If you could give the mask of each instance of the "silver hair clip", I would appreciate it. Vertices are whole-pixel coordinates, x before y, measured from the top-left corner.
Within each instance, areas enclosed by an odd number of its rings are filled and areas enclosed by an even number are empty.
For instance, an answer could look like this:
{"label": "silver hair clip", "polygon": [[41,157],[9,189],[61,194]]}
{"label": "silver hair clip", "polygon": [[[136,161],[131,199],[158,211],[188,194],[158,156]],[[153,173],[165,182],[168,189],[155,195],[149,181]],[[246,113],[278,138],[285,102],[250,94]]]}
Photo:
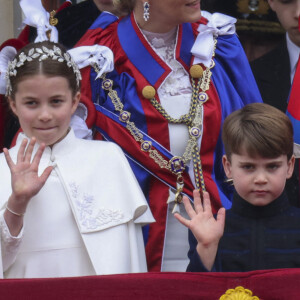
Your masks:
{"label": "silver hair clip", "polygon": [[77,65],[72,58],[69,53],[62,53],[61,49],[54,45],[53,49],[49,49],[45,46],[33,48],[29,50],[28,55],[22,52],[13,60],[8,64],[8,68],[6,74],[7,85],[6,92],[6,96],[10,96],[12,89],[10,78],[17,75],[17,68],[21,67],[27,62],[34,61],[32,60],[37,59],[40,61],[46,60],[46,59],[50,58],[59,62],[66,62],[68,67],[73,69],[74,73],[76,77],[77,86],[79,89],[81,77],[81,74]]}

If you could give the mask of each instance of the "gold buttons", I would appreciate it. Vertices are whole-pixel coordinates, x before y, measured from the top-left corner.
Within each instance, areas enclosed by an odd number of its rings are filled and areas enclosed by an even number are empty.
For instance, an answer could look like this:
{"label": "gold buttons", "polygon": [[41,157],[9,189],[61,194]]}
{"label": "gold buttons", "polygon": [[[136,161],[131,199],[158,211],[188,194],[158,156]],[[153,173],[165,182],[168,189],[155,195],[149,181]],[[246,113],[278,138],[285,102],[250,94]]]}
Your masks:
{"label": "gold buttons", "polygon": [[151,99],[155,97],[156,92],[153,86],[145,86],[142,91],[143,98],[144,96],[147,99]]}
{"label": "gold buttons", "polygon": [[51,26],[56,26],[58,23],[58,19],[54,17],[56,13],[56,11],[54,10],[50,12],[49,23]]}
{"label": "gold buttons", "polygon": [[199,65],[193,65],[190,69],[190,75],[194,78],[201,78],[203,74],[203,68]]}

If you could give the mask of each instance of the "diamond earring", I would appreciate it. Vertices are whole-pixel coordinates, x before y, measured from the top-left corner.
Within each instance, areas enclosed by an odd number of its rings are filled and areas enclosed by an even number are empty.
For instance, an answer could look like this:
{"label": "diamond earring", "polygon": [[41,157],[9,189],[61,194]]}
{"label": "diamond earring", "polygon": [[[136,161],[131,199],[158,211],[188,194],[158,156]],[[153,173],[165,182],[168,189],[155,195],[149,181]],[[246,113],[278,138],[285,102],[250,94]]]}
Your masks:
{"label": "diamond earring", "polygon": [[149,20],[150,15],[149,11],[150,5],[148,2],[144,2],[144,10],[143,17],[146,22]]}

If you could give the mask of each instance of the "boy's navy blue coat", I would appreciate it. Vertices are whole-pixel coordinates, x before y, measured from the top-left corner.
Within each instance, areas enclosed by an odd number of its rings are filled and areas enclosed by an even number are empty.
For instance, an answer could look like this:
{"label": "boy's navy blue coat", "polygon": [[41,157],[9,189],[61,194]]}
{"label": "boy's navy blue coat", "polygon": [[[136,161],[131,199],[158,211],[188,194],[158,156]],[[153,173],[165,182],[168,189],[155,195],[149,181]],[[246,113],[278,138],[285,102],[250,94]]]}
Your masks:
{"label": "boy's navy blue coat", "polygon": [[[235,193],[232,208],[226,212],[226,217],[224,234],[220,241],[217,256],[212,271],[232,272],[236,272],[267,269],[290,268],[300,268],[300,209],[290,205],[285,193],[268,205],[259,207],[251,205]],[[190,231],[190,249],[189,254],[190,262],[186,271],[197,272],[208,271],[202,264],[196,249],[197,242],[192,233]]]}

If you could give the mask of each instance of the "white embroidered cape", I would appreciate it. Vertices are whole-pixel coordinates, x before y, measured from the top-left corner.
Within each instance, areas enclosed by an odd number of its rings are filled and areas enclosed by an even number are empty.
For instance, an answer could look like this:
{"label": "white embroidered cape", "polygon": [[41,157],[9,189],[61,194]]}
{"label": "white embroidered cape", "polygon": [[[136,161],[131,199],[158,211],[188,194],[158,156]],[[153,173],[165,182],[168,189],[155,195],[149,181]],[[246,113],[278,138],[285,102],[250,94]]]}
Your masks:
{"label": "white embroidered cape", "polygon": [[[91,262],[91,269],[96,274],[106,274],[140,272],[147,272],[141,226],[154,220],[141,190],[124,155],[119,147],[109,142],[89,141],[75,138],[72,129],[65,138],[51,148],[47,146],[42,157],[39,168],[39,174],[49,165],[53,165],[57,179],[61,184],[61,192],[57,191],[48,181],[39,193],[31,199],[26,212],[23,231],[18,238],[10,237],[2,217],[0,217],[2,258],[4,271],[10,268],[17,260],[19,253],[25,253],[31,257],[28,261],[34,260],[35,251],[26,252],[33,247],[44,250],[47,255],[47,245],[51,250],[55,249],[55,237],[52,242],[48,237],[47,231],[51,232],[51,224],[43,224],[41,230],[35,219],[41,218],[40,214],[44,214],[44,219],[54,223],[59,214],[55,208],[50,207],[45,211],[37,211],[41,195],[44,201],[56,203],[53,198],[67,202],[70,208],[70,214],[76,227],[75,234],[78,233],[84,249],[87,253],[86,260]],[[3,154],[0,154],[0,207],[4,207],[11,193],[10,173]],[[47,273],[47,259],[41,277],[70,276],[68,272],[61,270],[56,275],[51,272]],[[20,134],[16,146],[10,150],[10,154],[15,162],[18,148],[24,135]],[[63,234],[72,221],[68,220],[66,228],[61,228],[56,238],[64,241]],[[23,276],[37,274],[36,278],[41,276],[41,270],[27,272],[23,271]],[[32,227],[35,237],[30,236]],[[94,275],[93,272],[82,275]]]}

